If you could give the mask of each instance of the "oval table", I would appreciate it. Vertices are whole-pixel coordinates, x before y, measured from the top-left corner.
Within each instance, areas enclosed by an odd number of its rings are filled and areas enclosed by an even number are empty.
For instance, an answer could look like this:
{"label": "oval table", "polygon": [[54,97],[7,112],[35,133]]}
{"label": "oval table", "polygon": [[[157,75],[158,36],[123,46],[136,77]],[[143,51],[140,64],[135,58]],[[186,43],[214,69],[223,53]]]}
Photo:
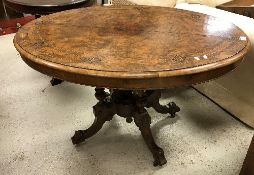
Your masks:
{"label": "oval table", "polygon": [[[95,86],[95,96],[99,101],[93,108],[95,120],[91,127],[86,130],[77,130],[72,138],[73,144],[79,144],[99,131],[106,121],[110,121],[115,114],[125,118],[127,122],[135,122],[154,158],[154,166],[162,165],[167,162],[162,149],[154,141],[150,127],[151,119],[146,109],[151,107],[160,113],[169,114],[172,118],[180,109],[173,101],[167,105],[160,105],[159,100],[161,94],[160,89],[165,89],[189,85],[206,81],[216,78],[234,69],[242,60],[250,47],[250,42],[245,33],[233,24],[208,15],[170,8],[141,6],[131,7],[97,7],[78,9],[57,13],[39,18],[22,27],[14,38],[14,44],[24,61],[32,68],[44,74],[67,81],[84,85]],[[108,88],[110,93],[105,92],[103,88]]]}

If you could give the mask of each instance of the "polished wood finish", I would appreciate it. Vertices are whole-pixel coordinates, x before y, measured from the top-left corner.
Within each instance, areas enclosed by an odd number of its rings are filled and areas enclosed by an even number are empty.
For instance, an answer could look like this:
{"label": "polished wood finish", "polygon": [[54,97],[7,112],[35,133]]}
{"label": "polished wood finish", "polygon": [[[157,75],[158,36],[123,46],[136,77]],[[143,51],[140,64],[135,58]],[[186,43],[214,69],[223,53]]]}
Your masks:
{"label": "polished wood finish", "polygon": [[95,0],[3,0],[5,5],[10,8],[18,12],[25,13],[33,14],[37,15],[42,15],[49,14],[61,11],[77,8],[81,7],[85,7],[93,5],[94,1]]}
{"label": "polished wood finish", "polygon": [[237,27],[233,24],[211,16],[177,9],[157,7],[147,7],[97,7],[77,9],[69,11],[53,14],[43,17],[31,22],[20,29],[14,39],[15,46],[20,53],[24,61],[33,68],[45,74],[64,80],[76,83],[100,87],[128,89],[153,89],[168,88],[176,86],[193,84],[215,78],[228,72],[235,68],[242,59],[250,47],[250,43],[246,35]]}
{"label": "polished wood finish", "polygon": [[217,8],[231,12],[235,13],[249,17],[254,18],[254,0],[234,0],[220,5],[218,6],[217,7]]}
{"label": "polished wood finish", "polygon": [[[154,166],[162,165],[167,162],[164,155],[164,151],[155,143],[150,126],[151,118],[146,109],[152,107],[159,113],[168,114],[172,117],[181,109],[173,102],[163,106],[159,104],[160,89],[202,82],[222,75],[232,70],[239,64],[250,47],[250,42],[246,35],[237,27],[231,23],[223,21],[214,17],[188,11],[160,7],[135,6],[131,7],[98,7],[78,9],[54,14],[39,18],[22,27],[15,36],[14,43],[22,58],[29,66],[43,73],[58,79],[97,87],[95,95],[99,102],[93,107],[95,120],[91,127],[86,130],[77,130],[72,138],[73,144],[78,144],[97,133],[102,127],[105,122],[111,120],[115,114],[125,118],[128,123],[134,121],[141,133],[154,158]],[[104,92],[104,87],[109,88],[111,93]]]}

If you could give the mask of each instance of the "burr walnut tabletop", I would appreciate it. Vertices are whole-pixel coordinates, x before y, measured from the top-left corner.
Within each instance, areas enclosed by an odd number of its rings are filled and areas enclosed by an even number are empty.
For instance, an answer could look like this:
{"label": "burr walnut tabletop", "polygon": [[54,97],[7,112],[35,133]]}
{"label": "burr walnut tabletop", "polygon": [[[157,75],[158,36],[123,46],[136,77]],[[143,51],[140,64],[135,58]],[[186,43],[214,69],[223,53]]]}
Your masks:
{"label": "burr walnut tabletop", "polygon": [[[95,96],[99,102],[92,108],[96,119],[89,129],[76,131],[72,139],[73,144],[79,144],[98,132],[106,121],[110,121],[115,114],[126,119],[128,123],[134,122],[140,130],[143,137],[154,158],[154,166],[167,164],[163,149],[155,143],[150,126],[151,118],[146,108],[154,108],[158,113],[168,114],[172,117],[181,110],[173,101],[165,105],[158,103],[162,93],[159,89],[196,83],[212,79],[231,71],[243,58],[250,47],[250,43],[247,37],[239,28],[232,24],[214,17],[188,11],[158,7],[134,6],[130,7],[93,7],[62,12],[39,18],[22,27],[15,36],[14,43],[24,61],[34,69],[50,76],[76,83],[95,86]],[[110,89],[109,93],[105,92],[105,87]]]}
{"label": "burr walnut tabletop", "polygon": [[250,43],[246,35],[238,27],[231,23],[211,16],[193,12],[171,8],[140,6],[132,6],[130,7],[98,7],[84,8],[61,12],[42,17],[31,22],[21,28],[14,38],[14,42],[15,46],[20,53],[24,61],[33,68],[43,73],[60,79],[76,83],[100,87],[128,89],[154,89],[169,88],[174,86],[187,85],[204,81],[217,77],[233,69],[242,59],[250,47]]}

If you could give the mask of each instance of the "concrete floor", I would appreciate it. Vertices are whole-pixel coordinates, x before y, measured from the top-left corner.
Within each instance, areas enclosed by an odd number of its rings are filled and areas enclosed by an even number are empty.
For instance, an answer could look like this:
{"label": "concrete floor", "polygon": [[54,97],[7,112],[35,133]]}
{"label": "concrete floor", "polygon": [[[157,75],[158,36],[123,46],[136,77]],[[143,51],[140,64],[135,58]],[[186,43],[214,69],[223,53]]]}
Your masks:
{"label": "concrete floor", "polygon": [[152,167],[153,158],[143,141],[139,131],[133,123],[129,124],[123,119],[116,116],[110,123],[106,123],[102,130],[96,135],[78,147],[73,146],[70,139],[75,130],[88,128],[93,120],[92,107],[96,102],[94,95],[93,88],[72,84],[67,82],[55,87],[50,86],[49,82],[50,78],[31,69],[23,62],[13,46],[12,41],[14,35],[0,36],[0,86],[0,175],[6,175],[59,175],[65,175],[70,174],[74,175],[115,174],[152,174],[165,175],[169,174],[180,175],[219,175],[234,175],[238,174],[254,132],[233,118],[207,99],[191,88],[184,88],[164,92],[160,103],[169,103],[169,98],[174,101],[182,108],[175,119],[168,119],[165,115],[157,114],[154,110],[149,109],[152,119],[152,129],[157,143],[164,149],[168,164],[162,167]]}

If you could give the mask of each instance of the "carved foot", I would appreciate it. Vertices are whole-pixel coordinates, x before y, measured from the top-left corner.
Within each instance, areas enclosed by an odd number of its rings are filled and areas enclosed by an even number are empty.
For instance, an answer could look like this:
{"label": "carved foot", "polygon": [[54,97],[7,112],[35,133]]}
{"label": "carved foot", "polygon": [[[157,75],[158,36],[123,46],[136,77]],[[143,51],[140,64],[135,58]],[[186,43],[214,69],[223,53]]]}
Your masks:
{"label": "carved foot", "polygon": [[135,124],[139,127],[139,131],[140,130],[144,140],[149,149],[152,152],[154,160],[153,166],[161,166],[167,163],[167,161],[164,155],[164,153],[163,149],[158,146],[157,145],[154,140],[151,130],[150,126],[151,122],[151,118],[145,109],[146,108],[139,108],[138,112],[134,115],[134,120]]}
{"label": "carved foot", "polygon": [[153,158],[154,156],[154,161],[153,165],[156,166],[161,166],[167,163],[167,161],[164,155],[164,153],[163,149],[162,149],[158,147],[159,148],[154,148],[154,149],[153,153],[154,151]]}
{"label": "carved foot", "polygon": [[[96,91],[96,97],[101,100],[93,107],[93,111],[95,118],[95,119],[93,123],[89,128],[85,130],[81,130],[75,131],[75,133],[73,137],[71,138],[73,144],[78,144],[84,141],[88,138],[94,135],[101,129],[103,125],[106,121],[110,121],[113,117],[115,113],[112,103],[105,100],[107,96],[108,95],[103,95],[102,91],[104,90],[99,90],[99,94],[98,95],[98,91]],[[102,94],[101,97],[100,94],[101,94]]]}
{"label": "carved foot", "polygon": [[149,95],[147,99],[147,105],[145,106],[150,107],[151,107],[155,109],[158,113],[166,114],[170,114],[170,118],[174,118],[176,113],[180,111],[180,108],[173,102],[171,102],[166,105],[161,105],[159,102],[160,96],[161,98],[161,94],[160,90],[155,90],[157,91],[148,91],[148,95]]}
{"label": "carved foot", "polygon": [[73,137],[71,139],[73,144],[78,144],[84,142],[86,138],[85,135],[85,131],[83,130],[77,130],[79,131],[75,131],[75,133]]}
{"label": "carved foot", "polygon": [[166,114],[170,114],[169,118],[170,116],[170,118],[174,118],[176,113],[180,111],[180,108],[173,102],[171,102],[166,105],[160,105],[159,102],[157,103],[153,103],[152,107],[159,113]]}
{"label": "carved foot", "polygon": [[52,86],[55,86],[62,83],[64,81],[56,78],[52,78],[50,82]]}
{"label": "carved foot", "polygon": [[170,118],[174,118],[177,111],[178,113],[180,111],[180,107],[177,106],[174,102],[170,102],[169,104],[168,102],[168,106],[167,104],[170,116]]}

